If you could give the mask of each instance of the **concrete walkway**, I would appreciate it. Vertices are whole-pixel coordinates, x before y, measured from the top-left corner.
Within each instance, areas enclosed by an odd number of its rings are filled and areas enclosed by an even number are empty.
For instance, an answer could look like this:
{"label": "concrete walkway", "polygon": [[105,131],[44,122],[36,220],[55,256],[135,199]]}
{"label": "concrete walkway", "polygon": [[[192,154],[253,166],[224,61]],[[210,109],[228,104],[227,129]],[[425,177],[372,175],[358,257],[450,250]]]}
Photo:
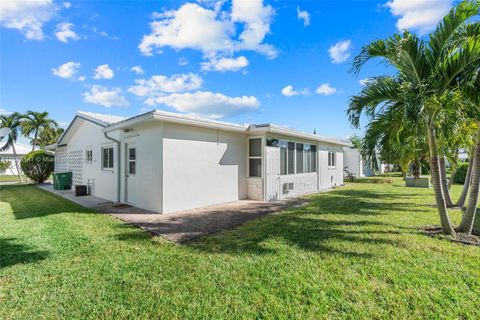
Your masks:
{"label": "concrete walkway", "polygon": [[110,215],[125,222],[139,227],[155,236],[161,236],[169,240],[180,243],[192,240],[201,236],[218,232],[225,229],[229,229],[254,219],[276,213],[284,209],[289,207],[302,205],[306,202],[300,199],[277,202],[265,202],[249,200],[243,200],[200,208],[182,211],[166,214],[160,214],[126,205],[116,205],[110,201],[105,200],[94,196],[89,196],[75,197],[73,190],[54,190],[52,184],[45,184],[38,187],[51,192],[85,207],[93,209],[100,213],[105,213]]}

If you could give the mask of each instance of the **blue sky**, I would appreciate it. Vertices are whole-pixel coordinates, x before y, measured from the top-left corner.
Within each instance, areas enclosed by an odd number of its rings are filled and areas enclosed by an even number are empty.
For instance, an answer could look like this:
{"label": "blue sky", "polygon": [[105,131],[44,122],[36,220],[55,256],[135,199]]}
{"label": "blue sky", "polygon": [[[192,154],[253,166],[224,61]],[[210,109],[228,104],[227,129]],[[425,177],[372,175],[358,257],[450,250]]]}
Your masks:
{"label": "blue sky", "polygon": [[2,0],[0,19],[0,112],[48,111],[53,118],[64,124],[70,121],[78,110],[130,116],[153,109],[195,114],[238,123],[273,123],[323,135],[344,138],[355,132],[346,121],[345,110],[349,97],[361,89],[360,80],[387,72],[383,65],[371,62],[357,78],[349,72],[352,59],[364,44],[375,39],[386,37],[401,29],[408,29],[422,35],[431,30],[452,5],[452,1],[407,0],[377,1],[267,1],[256,0],[212,1],[81,1],[61,2],[48,0],[8,2]]}

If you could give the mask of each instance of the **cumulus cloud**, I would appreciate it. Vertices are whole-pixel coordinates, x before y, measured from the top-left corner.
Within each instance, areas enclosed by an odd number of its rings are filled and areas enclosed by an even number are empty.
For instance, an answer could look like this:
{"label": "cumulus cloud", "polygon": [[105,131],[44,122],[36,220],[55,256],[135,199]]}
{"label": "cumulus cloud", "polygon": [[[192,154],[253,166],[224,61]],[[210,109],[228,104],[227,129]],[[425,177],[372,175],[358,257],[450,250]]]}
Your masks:
{"label": "cumulus cloud", "polygon": [[350,54],[351,46],[351,42],[350,40],[346,40],[344,41],[340,41],[335,44],[328,49],[329,54],[333,63],[338,64],[344,62],[350,57],[351,53]]}
{"label": "cumulus cloud", "polygon": [[[151,32],[143,37],[138,47],[143,55],[152,55],[155,51],[160,52],[163,47],[170,47],[177,50],[188,48],[201,51],[207,57],[214,57],[229,54],[241,50],[250,50],[262,53],[270,57],[275,57],[277,53],[276,49],[271,45],[263,43],[264,38],[270,31],[270,25],[274,11],[271,6],[265,6],[262,0],[253,0],[249,1],[233,0],[231,13],[219,10],[221,6],[208,6],[204,7],[197,3],[185,3],[178,9],[153,14],[154,21],[150,24]],[[236,22],[242,26],[240,34],[236,33]]]}
{"label": "cumulus cloud", "polygon": [[71,29],[75,26],[71,23],[59,23],[61,24],[57,24],[56,29],[55,35],[58,40],[65,43],[68,43],[69,39],[74,40],[78,40],[81,38]]}
{"label": "cumulus cloud", "polygon": [[132,73],[133,72],[139,75],[145,74],[144,73],[144,72],[141,66],[139,65],[137,65],[131,68]]}
{"label": "cumulus cloud", "polygon": [[431,0],[418,0],[414,1],[408,0],[393,0],[386,3],[385,6],[389,8],[393,16],[398,17],[396,25],[397,29],[402,30],[406,29],[419,31],[421,34],[425,34],[435,28],[437,24],[449,11],[452,6],[453,2],[452,0],[433,1]]}
{"label": "cumulus cloud", "polygon": [[167,93],[172,93],[189,91],[199,89],[203,83],[202,77],[192,73],[187,74],[178,74],[168,77],[164,75],[155,75],[148,79],[136,79],[135,84],[128,89],[129,92],[140,97],[144,97],[149,101],[159,96],[165,95]]}
{"label": "cumulus cloud", "polygon": [[318,94],[325,95],[331,95],[337,92],[337,89],[333,87],[328,83],[323,83],[325,84],[321,84],[316,90],[317,95]]}
{"label": "cumulus cloud", "polygon": [[13,113],[14,112],[11,112],[4,108],[0,108],[0,115],[9,115]]}
{"label": "cumulus cloud", "polygon": [[95,85],[90,88],[90,91],[83,93],[84,101],[88,103],[101,105],[105,107],[109,108],[114,106],[125,107],[129,105],[128,101],[122,96],[120,88],[115,88],[109,89],[103,86]]}
{"label": "cumulus cloud", "polygon": [[207,91],[198,91],[193,93],[188,92],[184,93],[174,93],[169,95],[158,97],[150,102],[150,105],[162,104],[170,107],[180,112],[208,117],[214,119],[218,119],[224,117],[243,113],[257,109],[260,105],[260,104],[257,98],[253,96],[230,97],[220,93],[215,93]]}
{"label": "cumulus cloud", "polygon": [[[71,61],[63,64],[56,68],[52,68],[52,73],[56,76],[61,77],[59,78],[74,80],[81,66],[80,62],[75,62]],[[81,81],[82,81],[81,77],[77,79]]]}
{"label": "cumulus cloud", "polygon": [[45,36],[43,30],[43,25],[52,19],[57,9],[52,0],[45,0],[27,1],[23,0],[11,1],[2,1],[0,3],[0,25],[6,28],[19,30],[27,39],[34,40],[43,40]]}
{"label": "cumulus cloud", "polygon": [[303,10],[303,12],[297,5],[297,18],[302,21],[305,27],[310,25],[310,14],[306,11]]}
{"label": "cumulus cloud", "polygon": [[222,58],[218,59],[214,58],[206,62],[201,63],[201,69],[205,71],[217,71],[221,72],[230,71],[237,71],[248,66],[249,63],[246,57],[240,56],[236,58]]}
{"label": "cumulus cloud", "polygon": [[110,68],[108,64],[103,64],[105,65],[99,65],[95,70],[93,77],[95,79],[112,79],[114,76],[114,71]]}
{"label": "cumulus cloud", "polygon": [[308,89],[304,89],[300,91],[295,90],[292,85],[288,85],[282,89],[281,92],[284,96],[290,97],[298,95],[304,95],[308,94]]}

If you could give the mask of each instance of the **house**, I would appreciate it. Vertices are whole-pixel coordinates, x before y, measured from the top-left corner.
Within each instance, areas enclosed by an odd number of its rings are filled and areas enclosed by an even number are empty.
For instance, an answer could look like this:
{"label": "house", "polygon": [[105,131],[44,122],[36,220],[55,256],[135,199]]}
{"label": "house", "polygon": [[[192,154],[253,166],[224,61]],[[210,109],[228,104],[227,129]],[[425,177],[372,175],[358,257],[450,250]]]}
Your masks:
{"label": "house", "polygon": [[[17,167],[16,166],[14,153],[12,147],[10,147],[5,150],[0,152],[0,162],[9,162],[9,167],[4,171],[0,171],[0,175],[18,175]],[[20,166],[20,162],[23,157],[27,154],[32,151],[32,146],[25,145],[15,141],[14,146],[16,153],[16,159],[17,157],[19,168]],[[21,172],[21,168],[20,169]]]}
{"label": "house", "polygon": [[392,166],[384,163],[380,161],[380,157],[377,156],[377,169],[373,166],[371,162],[363,158],[359,149],[348,147],[344,147],[344,166],[345,170],[354,175],[354,177],[360,178],[361,177],[367,177],[386,173],[391,170]]}
{"label": "house", "polygon": [[49,146],[55,153],[55,171],[73,171],[73,185],[90,184],[92,195],[112,201],[131,204],[147,210],[164,213],[245,199],[273,201],[343,185],[343,147],[350,143],[300,132],[270,124],[256,125],[241,125],[156,110],[129,118],[85,112],[79,112],[55,145]]}

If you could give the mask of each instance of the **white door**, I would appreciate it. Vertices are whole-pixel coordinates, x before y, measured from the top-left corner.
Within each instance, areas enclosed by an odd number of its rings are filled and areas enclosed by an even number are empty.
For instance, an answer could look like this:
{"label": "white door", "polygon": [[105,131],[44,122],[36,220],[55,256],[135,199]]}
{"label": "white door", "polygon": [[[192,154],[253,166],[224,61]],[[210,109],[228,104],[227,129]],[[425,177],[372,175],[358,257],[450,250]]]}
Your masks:
{"label": "white door", "polygon": [[126,202],[133,204],[137,203],[136,202],[137,190],[136,185],[137,181],[136,175],[137,169],[136,162],[137,158],[136,153],[137,155],[135,143],[130,142],[126,144],[126,174]]}
{"label": "white door", "polygon": [[266,147],[266,201],[275,201],[281,199],[280,188],[280,148],[276,147]]}

